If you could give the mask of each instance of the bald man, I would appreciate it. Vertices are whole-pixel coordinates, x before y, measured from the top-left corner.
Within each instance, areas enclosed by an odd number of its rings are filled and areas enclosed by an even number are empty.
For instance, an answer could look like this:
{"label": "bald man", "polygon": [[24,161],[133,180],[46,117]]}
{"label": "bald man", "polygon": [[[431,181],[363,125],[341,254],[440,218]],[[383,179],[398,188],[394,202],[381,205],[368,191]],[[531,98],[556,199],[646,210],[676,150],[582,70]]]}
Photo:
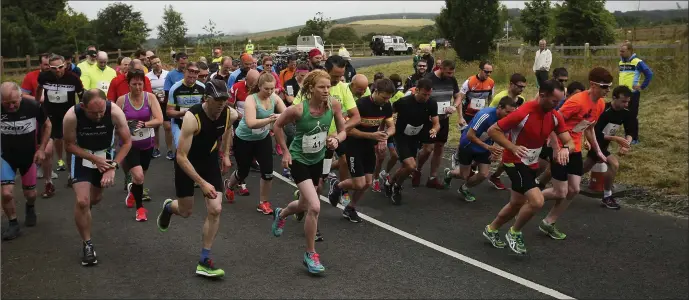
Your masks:
{"label": "bald man", "polygon": [[[121,73],[111,80],[107,94],[107,99],[112,102],[116,102],[119,97],[129,93],[129,84],[127,78],[127,73]],[[144,66],[142,61],[138,59],[132,59],[128,65],[128,72],[140,71],[140,72],[144,73]],[[152,93],[152,89],[150,79],[145,75],[144,86],[144,91]]]}
{"label": "bald man", "polygon": [[371,95],[371,92],[368,86],[368,80],[366,76],[362,74],[358,74],[353,77],[351,82],[349,84],[349,88],[353,95],[355,99],[359,99],[359,98]]}
{"label": "bald man", "polygon": [[108,61],[108,57],[107,53],[103,51],[98,51],[96,59],[98,64],[87,72],[83,72],[81,79],[85,90],[98,88],[107,94],[111,83],[114,78],[117,77],[117,73],[114,69],[107,65]]}
{"label": "bald man", "polygon": [[[37,196],[36,191],[37,168],[35,163],[40,163],[45,157],[45,149],[50,137],[51,123],[38,101],[29,99],[22,99],[22,92],[19,86],[13,82],[7,82],[0,84],[2,130],[1,131],[1,170],[0,178],[2,185],[2,208],[9,221],[9,225],[2,231],[2,240],[10,240],[19,236],[19,226],[16,214],[16,206],[13,195],[17,169],[21,177],[21,181],[26,202],[25,217],[25,225],[29,227],[36,225],[36,215],[34,205]],[[40,130],[40,145],[36,138]]]}
{"label": "bald man", "polygon": [[125,74],[128,72],[130,63],[131,63],[132,59],[128,57],[123,57],[120,61],[117,67],[116,72],[119,74]]}

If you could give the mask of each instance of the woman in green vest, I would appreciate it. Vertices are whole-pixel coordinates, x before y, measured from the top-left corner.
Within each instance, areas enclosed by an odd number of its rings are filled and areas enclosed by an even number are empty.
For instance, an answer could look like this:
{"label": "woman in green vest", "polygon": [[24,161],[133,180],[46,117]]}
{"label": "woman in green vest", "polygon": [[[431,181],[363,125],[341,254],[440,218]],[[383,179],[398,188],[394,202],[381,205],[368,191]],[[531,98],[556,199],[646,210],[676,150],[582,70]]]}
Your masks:
{"label": "woman in green vest", "polygon": [[[276,208],[274,212],[274,220],[272,226],[272,232],[277,237],[281,236],[285,224],[285,220],[288,216],[302,212],[306,212],[304,228],[306,241],[306,251],[302,260],[310,273],[321,273],[325,270],[315,249],[315,238],[320,208],[320,203],[317,187],[325,167],[329,170],[330,166],[323,166],[326,148],[334,151],[346,138],[345,125],[341,104],[330,96],[330,75],[322,70],[314,70],[308,74],[304,80],[301,92],[305,99],[300,103],[289,107],[277,120],[274,125],[274,131],[276,140],[283,149],[290,149],[283,154],[282,164],[284,168],[290,168],[294,181],[298,188],[300,194],[299,199],[291,202],[284,209]],[[290,123],[294,123],[296,127],[296,132],[292,143],[287,147],[283,127]],[[328,131],[334,118],[337,131],[337,135],[333,137],[328,137]]]}

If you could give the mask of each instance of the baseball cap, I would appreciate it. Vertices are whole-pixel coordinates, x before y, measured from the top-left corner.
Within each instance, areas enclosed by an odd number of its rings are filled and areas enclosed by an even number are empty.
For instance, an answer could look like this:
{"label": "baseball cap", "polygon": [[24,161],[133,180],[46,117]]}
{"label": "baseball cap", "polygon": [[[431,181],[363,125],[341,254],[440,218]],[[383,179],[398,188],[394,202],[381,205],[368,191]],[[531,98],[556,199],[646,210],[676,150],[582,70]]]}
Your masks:
{"label": "baseball cap", "polygon": [[229,94],[226,82],[221,80],[216,79],[212,79],[205,84],[205,94],[217,100],[225,100],[229,98]]}
{"label": "baseball cap", "polygon": [[251,63],[253,62],[253,57],[249,54],[245,53],[240,56],[240,59],[242,62]]}

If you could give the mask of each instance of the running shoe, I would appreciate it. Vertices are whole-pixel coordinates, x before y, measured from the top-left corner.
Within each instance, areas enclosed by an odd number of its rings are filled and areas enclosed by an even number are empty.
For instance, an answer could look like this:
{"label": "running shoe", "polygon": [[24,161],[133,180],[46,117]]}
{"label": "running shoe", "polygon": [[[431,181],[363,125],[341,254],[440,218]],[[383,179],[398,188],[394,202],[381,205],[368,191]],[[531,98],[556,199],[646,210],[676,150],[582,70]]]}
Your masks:
{"label": "running shoe", "polygon": [[148,188],[144,188],[142,196],[142,201],[151,201],[151,198],[149,194],[150,190]]}
{"label": "running shoe", "polygon": [[401,201],[402,197],[401,194],[402,187],[398,185],[395,183],[392,187],[392,194],[391,199],[393,204],[396,205],[401,205]]}
{"label": "running shoe", "polygon": [[286,168],[283,168],[282,176],[291,180],[292,182],[293,180],[292,176],[290,170],[291,169]]}
{"label": "running shoe", "polygon": [[620,209],[620,206],[612,196],[608,196],[610,197],[604,197],[601,202],[601,206],[605,207],[609,209],[613,209],[618,210]]}
{"label": "running shoe", "polygon": [[393,192],[392,188],[392,184],[388,181],[390,180],[386,180],[384,181],[385,197],[389,198],[392,197]]}
{"label": "running shoe", "polygon": [[128,183],[126,187],[127,191],[127,196],[125,200],[125,204],[127,208],[133,208],[135,204],[135,198],[133,194],[131,192],[132,183]]}
{"label": "running shoe", "polygon": [[350,206],[346,206],[344,210],[343,211],[343,217],[347,219],[351,222],[355,223],[359,223],[363,220],[358,216],[356,209]]}
{"label": "running shoe", "polygon": [[315,252],[311,253],[307,252],[305,252],[303,260],[303,264],[307,267],[308,271],[313,274],[318,274],[324,272],[325,270],[324,266],[321,265],[319,254]]}
{"label": "running shoe", "polygon": [[46,182],[44,188],[44,192],[42,195],[43,198],[50,198],[54,196],[55,194],[55,187],[53,183],[51,182]]}
{"label": "running shoe", "polygon": [[51,179],[58,179],[58,177],[57,173],[56,173],[53,171],[51,171]]}
{"label": "running shoe", "polygon": [[43,179],[43,171],[42,166],[38,165],[37,166],[37,170],[36,175],[37,173],[36,178],[39,179]]}
{"label": "running shoe", "polygon": [[426,185],[427,188],[436,189],[440,189],[438,190],[444,189],[444,185],[440,183],[440,182],[437,177],[433,177],[428,179]]}
{"label": "running shoe", "polygon": [[505,235],[505,236],[507,243],[512,251],[518,254],[526,254],[527,250],[524,243],[523,237],[521,232],[513,232],[511,228]]}
{"label": "running shoe", "polygon": [[272,232],[275,237],[279,237],[282,235],[284,226],[285,224],[285,220],[279,217],[280,213],[282,209],[280,208],[276,208],[273,213],[274,219],[272,223]]}
{"label": "running shoe", "polygon": [[166,157],[166,159],[170,160],[174,160],[175,159],[175,155],[172,151],[168,151]]}
{"label": "running shoe", "polygon": [[18,223],[14,224],[10,223],[7,228],[3,230],[2,235],[2,239],[5,240],[12,240],[16,238],[20,235],[20,227]]}
{"label": "running shoe", "polygon": [[490,176],[489,179],[489,181],[496,189],[501,190],[505,190],[506,188],[499,177]]}
{"label": "running shoe", "polygon": [[160,150],[156,148],[152,152],[152,158],[157,158],[161,156],[161,154]]}
{"label": "running shoe", "polygon": [[324,239],[319,229],[318,228],[315,236],[315,242],[322,242]]}
{"label": "running shoe", "polygon": [[331,179],[329,182],[330,189],[329,190],[328,197],[330,204],[334,207],[336,207],[340,200],[341,194],[342,196],[342,191],[340,187],[338,186],[339,182],[337,179]]}
{"label": "running shoe", "polygon": [[373,181],[372,190],[374,192],[379,193],[383,190],[381,190],[380,180],[378,179],[374,179]]}
{"label": "running shoe", "polygon": [[25,206],[25,226],[30,227],[31,227],[35,226],[37,222],[37,218],[35,210],[35,206],[29,206],[27,203]]}
{"label": "running shoe", "polygon": [[229,179],[225,179],[224,182],[225,192],[225,196],[227,200],[230,204],[234,203],[235,199],[235,195],[233,189],[230,185],[230,181]]}
{"label": "running shoe", "polygon": [[476,199],[474,195],[466,188],[465,188],[463,184],[457,191],[463,197],[466,202],[474,202]]}
{"label": "running shoe", "polygon": [[240,196],[249,196],[250,194],[250,193],[245,183],[243,183],[239,185],[239,190],[238,192]]}
{"label": "running shoe", "polygon": [[225,274],[224,270],[215,267],[211,259],[210,258],[206,258],[203,262],[198,262],[196,269],[196,274],[199,275],[207,277],[223,277]]}
{"label": "running shoe", "polygon": [[418,187],[420,184],[421,176],[421,172],[417,170],[413,170],[411,174],[412,178],[412,187]]}
{"label": "running shoe", "polygon": [[261,202],[257,207],[257,211],[264,214],[265,215],[269,215],[273,213],[273,210],[271,206],[270,202],[266,201],[267,202]]}
{"label": "running shoe", "polygon": [[451,169],[455,170],[458,166],[459,168],[459,159],[457,153],[458,152],[454,152],[451,156]]}
{"label": "running shoe", "polygon": [[499,248],[501,249],[505,247],[507,245],[500,238],[498,230],[494,230],[492,231],[490,230],[488,225],[484,228],[483,235],[495,248]]}
{"label": "running shoe", "polygon": [[443,181],[443,185],[445,189],[449,188],[451,185],[452,176],[451,173],[451,169],[449,168],[445,168],[443,173],[444,175]]}
{"label": "running shoe", "polygon": [[543,221],[539,224],[539,230],[544,233],[551,237],[553,239],[558,240],[562,240],[566,238],[566,234],[563,233],[559,231],[555,225],[555,223],[551,224],[547,224],[545,220],[541,220]]}
{"label": "running shoe", "polygon": [[56,171],[64,171],[66,170],[65,163],[61,158],[59,161],[58,159]]}
{"label": "running shoe", "polygon": [[147,221],[147,210],[143,207],[137,208],[135,218],[137,222],[142,222]]}
{"label": "running shoe", "polygon": [[70,174],[67,179],[66,187],[69,188],[71,188],[74,181],[74,180],[71,176]]}
{"label": "running shoe", "polygon": [[168,203],[172,203],[174,201],[171,199],[166,199],[163,204],[162,209],[157,219],[157,225],[160,231],[163,232],[167,231],[171,222],[172,213],[171,213],[166,210],[166,206]]}
{"label": "running shoe", "polygon": [[83,252],[82,263],[81,261],[82,266],[90,266],[94,265],[98,263],[95,250],[92,244],[87,243],[83,243]]}

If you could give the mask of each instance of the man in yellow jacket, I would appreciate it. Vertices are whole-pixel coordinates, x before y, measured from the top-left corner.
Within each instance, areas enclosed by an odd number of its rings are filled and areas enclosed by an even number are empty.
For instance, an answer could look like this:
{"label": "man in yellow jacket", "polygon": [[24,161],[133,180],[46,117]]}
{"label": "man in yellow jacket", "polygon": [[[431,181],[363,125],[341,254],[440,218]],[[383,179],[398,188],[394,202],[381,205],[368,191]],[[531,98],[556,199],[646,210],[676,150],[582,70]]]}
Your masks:
{"label": "man in yellow jacket", "polygon": [[85,90],[93,89],[97,88],[100,89],[107,95],[110,83],[117,75],[116,71],[112,68],[107,65],[108,57],[106,52],[101,51],[97,53],[97,62],[96,66],[92,68],[87,72],[82,72],[81,80]]}
{"label": "man in yellow jacket", "polygon": [[251,40],[249,38],[248,42],[245,47],[245,52],[251,55],[253,55],[254,49],[254,45],[253,45]]}

